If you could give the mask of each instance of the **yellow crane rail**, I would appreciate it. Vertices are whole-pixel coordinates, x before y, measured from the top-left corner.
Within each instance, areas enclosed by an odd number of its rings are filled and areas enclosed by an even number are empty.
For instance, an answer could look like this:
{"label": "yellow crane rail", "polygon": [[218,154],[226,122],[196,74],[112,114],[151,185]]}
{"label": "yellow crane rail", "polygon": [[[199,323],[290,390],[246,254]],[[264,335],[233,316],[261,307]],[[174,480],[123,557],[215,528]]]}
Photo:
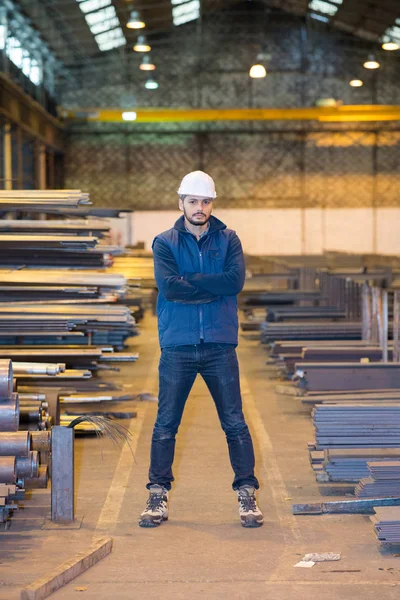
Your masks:
{"label": "yellow crane rail", "polygon": [[124,112],[134,113],[136,117],[128,119],[132,122],[145,123],[187,122],[226,121],[301,121],[342,122],[391,121],[400,120],[400,105],[342,105],[337,107],[276,108],[230,108],[218,109],[188,108],[136,108],[126,109],[116,108],[60,109],[60,116],[68,120],[91,122],[124,122],[128,120],[122,116]]}

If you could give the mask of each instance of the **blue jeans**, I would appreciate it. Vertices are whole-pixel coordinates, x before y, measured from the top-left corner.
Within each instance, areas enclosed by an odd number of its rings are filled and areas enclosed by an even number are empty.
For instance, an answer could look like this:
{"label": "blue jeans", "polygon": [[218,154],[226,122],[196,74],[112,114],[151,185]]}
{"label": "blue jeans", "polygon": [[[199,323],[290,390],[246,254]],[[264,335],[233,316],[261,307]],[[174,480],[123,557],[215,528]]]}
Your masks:
{"label": "blue jeans", "polygon": [[258,489],[259,483],[254,474],[254,452],[251,436],[243,415],[240,390],[238,362],[234,345],[210,343],[203,343],[199,345],[166,347],[162,349],[159,367],[159,401],[157,418],[154,426],[151,449],[151,462],[147,487],[156,484],[164,486],[167,490],[171,490],[171,483],[174,479],[172,471],[175,447],[175,439],[182,417],[186,402],[198,373],[202,376],[214,400],[222,428],[226,435],[232,468],[235,474],[233,485],[234,491],[245,484]]}

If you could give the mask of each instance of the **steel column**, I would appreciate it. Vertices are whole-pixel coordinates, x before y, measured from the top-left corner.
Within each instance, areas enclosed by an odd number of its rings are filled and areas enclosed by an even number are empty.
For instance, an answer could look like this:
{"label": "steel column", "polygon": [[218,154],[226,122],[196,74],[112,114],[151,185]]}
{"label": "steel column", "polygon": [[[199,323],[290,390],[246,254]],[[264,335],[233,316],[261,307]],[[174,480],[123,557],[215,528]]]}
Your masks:
{"label": "steel column", "polygon": [[74,521],[74,429],[58,426],[52,427],[52,464],[51,487],[51,520],[55,522]]}
{"label": "steel column", "polygon": [[400,356],[399,333],[400,306],[400,292],[396,291],[394,292],[393,309],[393,362],[400,363]]}

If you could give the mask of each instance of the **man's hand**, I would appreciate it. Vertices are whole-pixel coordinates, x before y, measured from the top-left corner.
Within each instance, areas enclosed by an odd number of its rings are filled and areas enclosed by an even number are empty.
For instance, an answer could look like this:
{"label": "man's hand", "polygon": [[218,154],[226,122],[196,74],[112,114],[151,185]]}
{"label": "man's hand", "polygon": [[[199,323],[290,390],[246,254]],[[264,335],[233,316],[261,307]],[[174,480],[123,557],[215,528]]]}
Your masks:
{"label": "man's hand", "polygon": [[243,287],[245,278],[245,266],[243,252],[240,240],[235,233],[230,240],[227,257],[224,267],[223,273],[213,274],[204,274],[202,273],[188,274],[183,277],[185,281],[207,292],[215,294],[219,296],[234,296],[240,293]]}
{"label": "man's hand", "polygon": [[212,292],[202,289],[201,287],[191,283],[181,276],[179,272],[178,266],[168,246],[157,237],[153,243],[154,263],[155,278],[159,292],[169,301],[187,304],[196,304],[209,303],[216,300],[219,296]]}

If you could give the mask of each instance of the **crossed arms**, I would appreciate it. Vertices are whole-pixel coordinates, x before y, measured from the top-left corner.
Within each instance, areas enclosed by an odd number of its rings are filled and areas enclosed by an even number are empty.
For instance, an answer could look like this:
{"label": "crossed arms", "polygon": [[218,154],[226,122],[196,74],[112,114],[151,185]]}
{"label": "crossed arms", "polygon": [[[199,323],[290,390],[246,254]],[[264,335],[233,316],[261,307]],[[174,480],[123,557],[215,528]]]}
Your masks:
{"label": "crossed arms", "polygon": [[245,267],[242,247],[239,239],[236,234],[231,237],[223,272],[216,274],[190,273],[183,276],[180,275],[178,266],[167,244],[157,237],[153,245],[156,284],[159,290],[164,296],[169,301],[187,304],[198,304],[214,302],[219,296],[233,296],[238,294],[243,287],[245,275]]}

